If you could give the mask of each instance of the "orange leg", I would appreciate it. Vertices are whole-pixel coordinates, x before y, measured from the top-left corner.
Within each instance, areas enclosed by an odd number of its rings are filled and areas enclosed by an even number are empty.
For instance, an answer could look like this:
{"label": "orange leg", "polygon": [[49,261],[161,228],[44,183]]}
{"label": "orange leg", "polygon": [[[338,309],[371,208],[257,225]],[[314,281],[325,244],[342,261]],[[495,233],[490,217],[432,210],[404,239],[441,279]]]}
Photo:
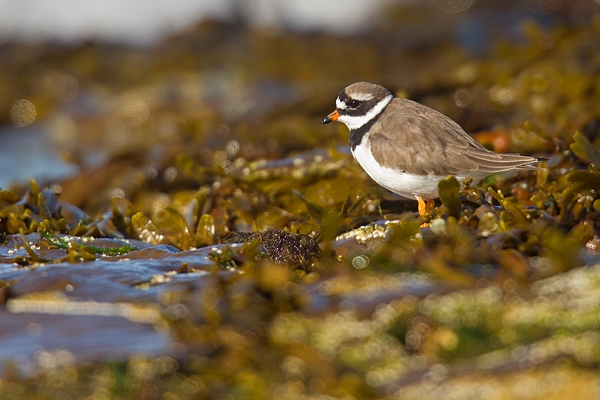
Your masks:
{"label": "orange leg", "polygon": [[[435,200],[433,199],[428,199],[426,204],[426,202],[420,196],[416,196],[418,203],[418,207],[419,215],[422,216],[431,212],[435,205]],[[426,228],[430,226],[428,222],[425,222],[419,226],[422,228]]]}
{"label": "orange leg", "polygon": [[427,211],[428,206],[425,202],[421,196],[416,196],[416,198],[418,202],[418,211],[420,216],[424,215]]}
{"label": "orange leg", "polygon": [[427,214],[425,213],[430,213],[433,209],[435,205],[435,200],[433,199],[428,199],[426,203],[421,196],[416,196],[416,198],[418,202],[418,211],[420,216]]}

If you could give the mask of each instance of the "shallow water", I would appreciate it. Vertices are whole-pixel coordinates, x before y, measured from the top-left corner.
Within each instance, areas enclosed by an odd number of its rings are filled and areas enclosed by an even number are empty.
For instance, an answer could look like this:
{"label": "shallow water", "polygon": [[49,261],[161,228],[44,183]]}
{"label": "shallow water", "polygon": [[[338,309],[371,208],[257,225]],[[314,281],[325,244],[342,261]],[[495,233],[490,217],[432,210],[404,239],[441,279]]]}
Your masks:
{"label": "shallow water", "polygon": [[[166,299],[180,292],[192,293],[194,297],[201,296],[207,279],[238,275],[244,272],[216,267],[209,254],[223,247],[219,245],[194,250],[180,251],[169,245],[152,246],[136,240],[98,239],[91,243],[97,247],[117,247],[125,244],[135,246],[140,249],[121,256],[105,256],[94,261],[74,263],[56,261],[65,256],[65,249],[41,249],[35,246],[36,234],[27,237],[37,255],[48,261],[24,267],[14,264],[15,257],[27,255],[19,236],[8,237],[6,245],[0,246],[0,281],[13,282],[3,293],[6,304],[1,311],[0,341],[3,345],[0,351],[0,376],[5,373],[8,364],[25,376],[47,369],[83,364],[87,362],[124,361],[137,354],[148,356],[168,355],[178,357],[184,356],[187,344],[178,341],[164,324],[164,319],[175,316],[181,318],[192,312],[187,304],[171,304]],[[380,304],[406,296],[424,297],[429,294],[446,292],[451,287],[420,277],[407,277],[393,281],[376,291],[357,291],[331,297],[322,285],[307,285],[307,291],[310,295],[303,304],[302,311],[307,315],[319,316],[338,310],[368,315]],[[343,240],[336,244],[338,251],[352,245],[352,240]],[[227,245],[235,249],[238,245]]]}
{"label": "shallow water", "polygon": [[[0,312],[0,341],[3,345],[0,351],[1,367],[0,374],[5,372],[6,363],[12,360],[21,372],[30,373],[44,366],[43,356],[64,357],[63,361],[57,360],[55,366],[77,364],[107,360],[124,360],[135,354],[176,354],[177,347],[167,331],[162,331],[156,326],[160,318],[160,301],[163,293],[178,290],[189,290],[202,285],[202,280],[208,273],[200,269],[215,267],[205,256],[210,249],[181,252],[170,246],[149,246],[141,242],[127,241],[142,249],[124,256],[108,257],[90,262],[73,264],[66,262],[40,264],[29,267],[21,267],[10,262],[17,256],[27,254],[24,250],[4,246],[0,247],[0,280],[17,282],[10,286],[9,299]],[[64,256],[65,250],[38,251],[40,255],[51,260]],[[169,276],[170,272],[177,271],[183,263],[200,271]],[[119,241],[106,239],[95,242],[95,246],[123,244]],[[153,286],[138,287],[153,280],[161,283]]]}
{"label": "shallow water", "polygon": [[77,169],[74,165],[68,163],[60,158],[59,150],[52,144],[49,133],[45,124],[37,124],[21,128],[11,127],[5,127],[0,130],[0,173],[0,188],[8,188],[12,184],[25,182],[30,178],[55,181],[75,173]]}

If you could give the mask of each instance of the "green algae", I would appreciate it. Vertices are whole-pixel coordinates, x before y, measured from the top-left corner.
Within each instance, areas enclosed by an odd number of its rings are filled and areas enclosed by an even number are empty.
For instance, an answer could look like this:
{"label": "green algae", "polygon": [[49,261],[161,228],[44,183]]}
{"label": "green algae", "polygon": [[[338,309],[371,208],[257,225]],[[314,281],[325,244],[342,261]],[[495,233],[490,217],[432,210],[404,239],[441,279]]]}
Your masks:
{"label": "green algae", "polygon": [[573,137],[573,142],[570,146],[570,150],[577,156],[583,160],[596,165],[600,165],[600,151],[594,147],[590,141],[581,132],[577,131]]}
{"label": "green algae", "polygon": [[125,245],[112,248],[92,246],[90,245],[81,246],[76,243],[70,241],[63,237],[58,237],[52,233],[47,231],[39,231],[41,238],[45,239],[58,248],[67,250],[74,250],[78,249],[83,250],[89,253],[108,256],[117,256],[126,254],[140,249],[138,247],[131,245]]}
{"label": "green algae", "polygon": [[448,208],[448,215],[457,219],[460,215],[460,211],[461,205],[459,196],[459,192],[460,186],[458,182],[455,177],[452,176],[448,178],[440,181],[439,186],[439,196],[441,201],[444,206]]}

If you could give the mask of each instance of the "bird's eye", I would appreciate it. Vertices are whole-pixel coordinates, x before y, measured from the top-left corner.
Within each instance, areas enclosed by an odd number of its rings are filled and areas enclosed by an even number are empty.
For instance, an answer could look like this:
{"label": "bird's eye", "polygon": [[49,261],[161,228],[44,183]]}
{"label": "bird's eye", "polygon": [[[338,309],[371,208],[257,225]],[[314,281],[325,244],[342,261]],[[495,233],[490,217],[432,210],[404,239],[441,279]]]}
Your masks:
{"label": "bird's eye", "polygon": [[353,108],[357,108],[359,106],[360,102],[357,100],[349,100],[347,103],[349,107]]}

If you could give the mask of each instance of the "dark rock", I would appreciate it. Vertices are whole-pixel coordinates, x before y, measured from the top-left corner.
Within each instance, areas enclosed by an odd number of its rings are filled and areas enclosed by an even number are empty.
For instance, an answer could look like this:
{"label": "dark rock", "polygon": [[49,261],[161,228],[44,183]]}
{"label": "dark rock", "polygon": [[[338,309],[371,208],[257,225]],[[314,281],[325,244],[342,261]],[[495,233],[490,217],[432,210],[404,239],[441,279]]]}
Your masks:
{"label": "dark rock", "polygon": [[270,229],[263,232],[232,232],[224,236],[221,240],[222,244],[241,243],[256,240],[262,244],[268,253],[271,260],[278,263],[287,263],[295,267],[305,269],[309,269],[319,255],[320,249],[316,241],[308,235],[293,233],[278,229]]}

